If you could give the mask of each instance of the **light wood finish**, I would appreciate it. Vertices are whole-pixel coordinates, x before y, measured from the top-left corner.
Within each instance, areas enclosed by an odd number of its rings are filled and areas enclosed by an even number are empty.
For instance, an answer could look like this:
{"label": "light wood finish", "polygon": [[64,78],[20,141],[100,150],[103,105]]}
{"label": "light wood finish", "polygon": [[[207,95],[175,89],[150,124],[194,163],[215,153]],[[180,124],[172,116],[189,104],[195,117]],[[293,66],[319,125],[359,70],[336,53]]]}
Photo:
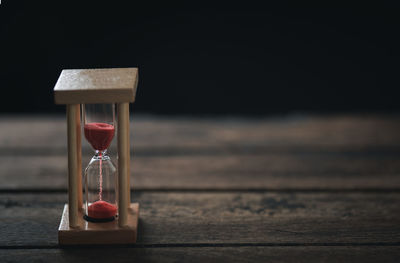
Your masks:
{"label": "light wood finish", "polygon": [[124,227],[127,223],[128,206],[130,202],[130,191],[128,191],[130,188],[129,184],[130,158],[129,130],[129,103],[118,103],[118,156],[118,199],[119,223],[120,227]]}
{"label": "light wood finish", "polygon": [[129,102],[134,102],[138,78],[138,68],[112,68],[110,69],[73,69],[63,70],[54,88],[54,96],[56,104],[72,104],[95,103],[106,103]]}
{"label": "light wood finish", "polygon": [[77,164],[78,182],[78,187],[77,185],[78,191],[78,209],[83,209],[83,191],[82,182],[83,184],[82,175],[82,152],[81,133],[82,135],[81,126],[81,108],[79,104],[79,112],[78,112],[76,117],[77,121],[77,132],[76,136],[77,150],[77,160],[78,160]]}
{"label": "light wood finish", "polygon": [[68,138],[68,181],[69,203],[69,219],[70,227],[78,227],[78,212],[82,198],[81,172],[80,168],[81,158],[80,160],[81,154],[78,152],[82,150],[77,148],[80,144],[80,104],[68,104],[67,107],[67,116]]}
{"label": "light wood finish", "polygon": [[127,159],[126,161],[127,165],[126,179],[127,197],[127,203],[130,204],[131,202],[131,162],[132,164],[131,155],[131,149],[133,149],[133,145],[131,145],[130,134],[131,134],[130,127],[129,104],[126,106],[127,108],[126,112],[127,116],[127,125],[126,130],[127,128],[126,140],[127,144],[126,142],[127,147],[125,149],[125,155]]}
{"label": "light wood finish", "polygon": [[83,213],[81,210],[78,215],[78,228],[70,228],[69,226],[68,205],[65,205],[58,232],[58,239],[60,245],[98,244],[128,244],[136,242],[139,211],[139,203],[132,203],[127,214],[127,224],[122,229],[118,224],[118,219],[111,222],[103,223],[94,223],[88,222],[83,219]]}

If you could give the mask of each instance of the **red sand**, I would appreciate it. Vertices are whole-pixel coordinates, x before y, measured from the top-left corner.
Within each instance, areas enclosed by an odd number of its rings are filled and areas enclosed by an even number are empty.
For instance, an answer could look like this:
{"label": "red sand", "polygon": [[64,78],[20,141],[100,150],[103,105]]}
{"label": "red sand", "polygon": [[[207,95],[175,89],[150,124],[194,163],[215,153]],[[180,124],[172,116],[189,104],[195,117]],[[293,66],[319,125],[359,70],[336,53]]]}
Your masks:
{"label": "red sand", "polygon": [[[106,150],[111,142],[113,138],[115,130],[113,126],[109,124],[105,123],[89,123],[84,125],[84,133],[86,138],[95,150],[102,151]],[[100,158],[99,185],[99,198],[100,200],[93,203],[88,207],[88,216],[92,218],[100,219],[105,218],[111,218],[117,214],[117,207],[114,205],[102,200],[102,175],[101,160]]]}
{"label": "red sand", "polygon": [[114,205],[104,201],[97,201],[93,203],[88,207],[88,216],[92,218],[100,219],[105,218],[110,218],[116,215],[117,213],[117,207]]}
{"label": "red sand", "polygon": [[114,126],[106,123],[89,123],[84,125],[84,133],[87,140],[92,146],[95,150],[103,151],[107,149],[109,146],[114,136],[115,129]]}

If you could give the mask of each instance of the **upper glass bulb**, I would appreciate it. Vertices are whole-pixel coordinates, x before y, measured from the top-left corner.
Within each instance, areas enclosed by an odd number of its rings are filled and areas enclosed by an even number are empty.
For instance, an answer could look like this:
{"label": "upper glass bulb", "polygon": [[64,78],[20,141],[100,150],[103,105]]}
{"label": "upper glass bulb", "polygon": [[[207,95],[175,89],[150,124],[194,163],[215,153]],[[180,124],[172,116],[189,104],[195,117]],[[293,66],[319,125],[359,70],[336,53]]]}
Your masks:
{"label": "upper glass bulb", "polygon": [[84,125],[84,131],[85,137],[87,140],[95,150],[101,151],[105,151],[109,146],[114,136],[115,129],[113,125],[105,123],[98,122],[94,122],[92,123],[88,123]]}
{"label": "upper glass bulb", "polygon": [[94,150],[101,151],[105,151],[109,146],[114,136],[115,131],[114,124],[115,119],[114,108],[114,104],[85,104],[83,112],[84,112],[84,134],[86,139],[90,143]]}

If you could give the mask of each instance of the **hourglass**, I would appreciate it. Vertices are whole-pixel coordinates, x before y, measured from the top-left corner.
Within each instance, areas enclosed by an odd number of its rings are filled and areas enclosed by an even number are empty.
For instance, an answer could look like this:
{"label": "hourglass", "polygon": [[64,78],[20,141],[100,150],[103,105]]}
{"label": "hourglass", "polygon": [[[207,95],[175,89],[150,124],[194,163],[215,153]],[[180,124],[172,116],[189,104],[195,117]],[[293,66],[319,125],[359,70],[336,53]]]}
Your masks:
{"label": "hourglass", "polygon": [[84,126],[84,136],[93,148],[95,154],[85,170],[84,179],[84,198],[85,196],[84,208],[85,214],[84,219],[90,222],[106,222],[115,220],[117,214],[116,191],[117,185],[116,168],[110,158],[107,154],[107,150],[114,136],[115,130],[114,122],[115,117],[113,104],[85,104],[81,106]]}
{"label": "hourglass", "polygon": [[[68,204],[65,204],[58,232],[59,243],[63,245],[87,244],[136,243],[139,208],[139,203],[130,203],[130,186],[129,182],[130,166],[129,121],[129,103],[134,102],[137,84],[137,68],[114,68],[112,69],[95,69],[63,70],[54,89],[55,104],[67,104],[68,158]],[[85,169],[82,182],[81,133],[81,115],[84,136],[94,151],[94,155]],[[115,136],[117,138],[118,156],[116,165],[106,151]]]}

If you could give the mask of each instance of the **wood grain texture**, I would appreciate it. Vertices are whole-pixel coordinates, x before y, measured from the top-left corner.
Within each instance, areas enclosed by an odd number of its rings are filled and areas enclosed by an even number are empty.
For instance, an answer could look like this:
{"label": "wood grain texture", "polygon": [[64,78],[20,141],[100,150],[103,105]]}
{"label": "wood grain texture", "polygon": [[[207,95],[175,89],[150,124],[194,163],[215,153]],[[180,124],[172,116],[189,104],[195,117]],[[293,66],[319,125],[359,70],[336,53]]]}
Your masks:
{"label": "wood grain texture", "polygon": [[99,263],[106,262],[191,262],[234,262],[285,262],[289,263],[294,262],[299,263],[303,262],[307,263],[318,262],[361,262],[365,263],[374,262],[397,262],[400,255],[400,249],[396,246],[364,246],[360,247],[352,246],[337,247],[333,246],[299,247],[270,247],[256,246],[254,247],[164,247],[142,248],[113,248],[107,247],[106,249],[86,248],[52,249],[24,249],[0,250],[0,256],[3,262],[42,262],[42,261],[63,263],[72,262],[88,262],[95,261]]}
{"label": "wood grain texture", "polygon": [[78,227],[78,214],[79,210],[82,206],[82,190],[82,183],[81,185],[82,180],[81,161],[80,156],[81,149],[77,147],[81,145],[80,120],[80,104],[75,104],[73,105],[67,105],[67,122],[68,156],[68,189],[69,197],[68,201],[69,207],[69,221],[70,227]]}
{"label": "wood grain texture", "polygon": [[118,163],[118,200],[119,222],[119,226],[122,227],[126,226],[128,222],[128,210],[130,203],[130,162],[131,164],[130,155],[130,143],[129,139],[130,135],[129,118],[129,103],[118,103],[118,127],[117,131],[118,157],[117,159]]}
{"label": "wood grain texture", "polygon": [[139,211],[139,203],[130,203],[129,208],[125,209],[127,217],[123,227],[120,227],[118,217],[113,222],[96,223],[88,222],[83,219],[84,214],[82,209],[78,215],[78,227],[74,228],[70,228],[69,224],[68,207],[67,203],[64,207],[58,232],[58,236],[59,244],[61,245],[104,244],[132,244],[136,242]]}
{"label": "wood grain texture", "polygon": [[[384,194],[362,193],[311,193],[303,194],[287,193],[172,193],[141,193],[136,190],[134,198],[141,206],[137,244],[162,244],[166,245],[183,244],[238,244],[245,243],[258,244],[296,244],[300,245],[337,243],[342,244],[391,244],[400,242],[400,206],[400,194],[392,193]],[[1,211],[0,218],[0,246],[57,246],[57,230],[61,211],[67,196],[63,194],[0,194]]]}
{"label": "wood grain texture", "polygon": [[[206,154],[247,153],[262,153],[295,151],[300,152],[319,152],[323,151],[350,152],[400,152],[400,117],[380,115],[362,116],[298,117],[290,117],[279,119],[245,119],[241,118],[221,119],[156,118],[156,117],[135,115],[131,121],[131,141],[136,155]],[[5,155],[15,154],[26,155],[64,155],[66,151],[66,124],[64,116],[56,117],[47,116],[39,117],[30,117],[2,116],[0,120],[0,146],[3,150],[0,154]],[[84,152],[90,152],[90,146],[83,140]]]}
{"label": "wood grain texture", "polygon": [[[137,245],[132,247],[82,248],[59,249],[57,245],[57,229],[62,208],[67,199],[67,193],[58,193],[67,189],[66,133],[65,117],[0,117],[0,234],[0,261],[10,262],[39,261],[65,262],[102,261],[220,262],[397,262],[399,257],[400,237],[400,115],[342,115],[338,116],[294,116],[279,118],[252,119],[228,118],[219,119],[159,118],[148,116],[135,116],[131,124],[133,153],[132,172],[133,199],[141,204]],[[89,145],[83,139],[84,167],[91,155]],[[114,140],[111,155],[116,153]]]}
{"label": "wood grain texture", "polygon": [[[322,154],[286,153],[278,154],[262,154],[211,156],[196,156],[198,155],[157,157],[134,156],[131,163],[131,185],[135,190],[152,189],[266,189],[272,190],[287,189],[299,190],[304,189],[400,189],[400,156],[396,154],[348,154],[326,153]],[[48,190],[55,189],[67,191],[67,159],[62,156],[32,156],[28,157],[2,156],[0,160],[0,190]],[[85,155],[83,161],[85,168],[90,159],[90,155]],[[14,165],[22,163],[25,165]]]}
{"label": "wood grain texture", "polygon": [[71,104],[94,103],[106,103],[129,102],[134,102],[135,98],[136,90],[138,79],[138,68],[104,68],[102,69],[73,69],[63,70],[54,88],[54,96],[56,104]]}

